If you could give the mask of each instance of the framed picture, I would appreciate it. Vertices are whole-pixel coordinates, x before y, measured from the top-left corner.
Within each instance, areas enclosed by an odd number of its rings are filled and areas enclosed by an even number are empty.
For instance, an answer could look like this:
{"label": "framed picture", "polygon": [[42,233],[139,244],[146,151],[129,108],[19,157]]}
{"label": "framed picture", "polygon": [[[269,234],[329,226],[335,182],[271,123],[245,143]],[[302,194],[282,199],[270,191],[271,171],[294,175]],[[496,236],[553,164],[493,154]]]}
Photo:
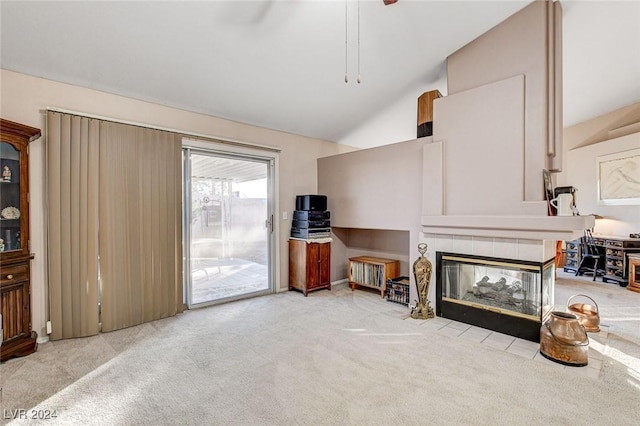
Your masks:
{"label": "framed picture", "polygon": [[607,155],[596,157],[597,175],[597,190],[598,204],[609,205],[631,205],[640,204],[640,148]]}

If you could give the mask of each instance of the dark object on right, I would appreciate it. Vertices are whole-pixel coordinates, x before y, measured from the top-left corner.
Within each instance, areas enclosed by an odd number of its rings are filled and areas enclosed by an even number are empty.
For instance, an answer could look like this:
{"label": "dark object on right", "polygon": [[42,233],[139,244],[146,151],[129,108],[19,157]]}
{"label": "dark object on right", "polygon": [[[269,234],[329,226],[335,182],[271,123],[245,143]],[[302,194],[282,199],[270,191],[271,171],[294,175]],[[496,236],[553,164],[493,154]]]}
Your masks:
{"label": "dark object on right", "polygon": [[576,191],[575,187],[571,186],[561,186],[563,187],[558,187],[554,188],[554,198],[558,196],[560,194],[565,193],[574,194]]}
{"label": "dark object on right", "polygon": [[298,210],[293,211],[293,220],[324,220],[322,219],[330,220],[330,211],[326,210],[327,211],[314,211]]}
{"label": "dark object on right", "polygon": [[430,121],[417,125],[417,138],[420,138],[433,135],[433,123],[434,122]]}
{"label": "dark object on right", "polygon": [[387,280],[386,290],[385,288],[386,301],[401,304],[405,306],[409,306],[410,295],[409,291],[410,281],[409,277],[405,276],[400,277]]}
{"label": "dark object on right", "polygon": [[294,219],[292,222],[292,227],[297,228],[326,228],[330,227],[330,220],[323,220],[325,219],[317,220],[298,220]]}
{"label": "dark object on right", "polygon": [[596,281],[596,277],[605,275],[605,268],[604,263],[605,253],[601,253],[595,242],[590,230],[585,230],[581,243],[582,247],[582,258],[574,276],[580,276],[586,272],[593,274],[593,281]]}
{"label": "dark object on right", "polygon": [[296,195],[296,210],[317,211],[327,211],[327,195]]}
{"label": "dark object on right", "polygon": [[433,135],[433,103],[435,99],[442,97],[441,93],[437,89],[424,93],[418,98],[417,109],[417,137],[419,138]]}

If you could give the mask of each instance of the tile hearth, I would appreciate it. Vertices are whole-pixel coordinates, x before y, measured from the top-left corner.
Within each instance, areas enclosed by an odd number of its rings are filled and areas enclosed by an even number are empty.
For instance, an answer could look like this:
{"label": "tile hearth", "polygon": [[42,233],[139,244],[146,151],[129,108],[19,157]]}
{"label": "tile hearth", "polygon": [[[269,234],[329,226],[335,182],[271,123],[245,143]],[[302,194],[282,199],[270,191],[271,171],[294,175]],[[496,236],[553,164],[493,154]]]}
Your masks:
{"label": "tile hearth", "polygon": [[452,320],[438,317],[425,321],[423,326],[434,329],[436,333],[454,338],[464,339],[471,342],[490,347],[494,349],[504,351],[533,360],[561,369],[569,370],[594,379],[599,379],[602,362],[608,334],[608,326],[600,324],[600,333],[589,333],[589,362],[587,366],[583,367],[566,366],[549,360],[540,354],[538,343],[533,342]]}
{"label": "tile hearth", "polygon": [[[514,355],[533,360],[564,371],[568,373],[584,376],[596,380],[604,380],[603,366],[604,354],[609,354],[612,349],[608,345],[610,331],[614,332],[609,324],[600,322],[600,333],[588,333],[589,340],[588,365],[583,367],[567,366],[551,361],[540,354],[538,343],[518,338],[512,336],[438,316],[427,320],[415,320],[411,318],[408,309],[401,305],[380,301],[379,294],[374,294],[367,291],[357,292],[357,299],[359,306],[365,306],[373,313],[388,315],[408,321],[419,323],[419,327],[425,327],[438,334],[455,339],[459,339],[475,345],[481,345],[495,350],[504,351]],[[346,284],[340,283],[334,283],[332,290],[333,295],[353,294]],[[579,281],[584,281],[587,285],[591,285],[590,277],[580,277]],[[614,291],[627,291],[614,286]],[[563,311],[563,308],[558,304],[556,308]],[[564,300],[563,295],[557,295],[560,299]],[[564,291],[574,291],[570,287]]]}

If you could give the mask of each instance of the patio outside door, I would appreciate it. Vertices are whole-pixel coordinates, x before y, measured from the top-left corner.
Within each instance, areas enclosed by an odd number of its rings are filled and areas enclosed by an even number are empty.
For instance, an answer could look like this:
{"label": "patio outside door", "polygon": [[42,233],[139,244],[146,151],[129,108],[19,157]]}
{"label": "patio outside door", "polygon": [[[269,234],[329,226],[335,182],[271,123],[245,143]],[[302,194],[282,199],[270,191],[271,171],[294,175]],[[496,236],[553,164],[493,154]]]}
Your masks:
{"label": "patio outside door", "polygon": [[272,160],[196,151],[185,149],[184,163],[185,173],[185,203],[187,207],[185,217],[185,268],[190,269],[185,273],[188,307],[270,293],[272,290],[271,258],[272,220]]}

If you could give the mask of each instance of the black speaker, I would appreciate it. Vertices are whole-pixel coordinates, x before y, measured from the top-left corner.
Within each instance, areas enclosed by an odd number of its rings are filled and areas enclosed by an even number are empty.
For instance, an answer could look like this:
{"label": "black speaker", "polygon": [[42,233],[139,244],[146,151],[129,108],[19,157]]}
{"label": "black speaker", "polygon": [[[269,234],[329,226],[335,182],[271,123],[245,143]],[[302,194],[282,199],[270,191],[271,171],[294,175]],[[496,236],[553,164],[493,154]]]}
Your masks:
{"label": "black speaker", "polygon": [[327,210],[327,195],[296,195],[296,210],[317,211],[323,211]]}
{"label": "black speaker", "polygon": [[330,220],[330,211],[327,210],[323,211],[314,211],[298,210],[294,210],[293,215],[293,220],[324,220],[322,219]]}
{"label": "black speaker", "polygon": [[330,227],[330,220],[323,220],[325,219],[317,220],[295,220],[295,218],[292,222],[292,227],[299,228],[326,228]]}
{"label": "black speaker", "polygon": [[421,124],[417,126],[417,138],[425,137],[428,136],[432,136],[433,132],[433,125],[432,127],[433,122],[429,121]]}

